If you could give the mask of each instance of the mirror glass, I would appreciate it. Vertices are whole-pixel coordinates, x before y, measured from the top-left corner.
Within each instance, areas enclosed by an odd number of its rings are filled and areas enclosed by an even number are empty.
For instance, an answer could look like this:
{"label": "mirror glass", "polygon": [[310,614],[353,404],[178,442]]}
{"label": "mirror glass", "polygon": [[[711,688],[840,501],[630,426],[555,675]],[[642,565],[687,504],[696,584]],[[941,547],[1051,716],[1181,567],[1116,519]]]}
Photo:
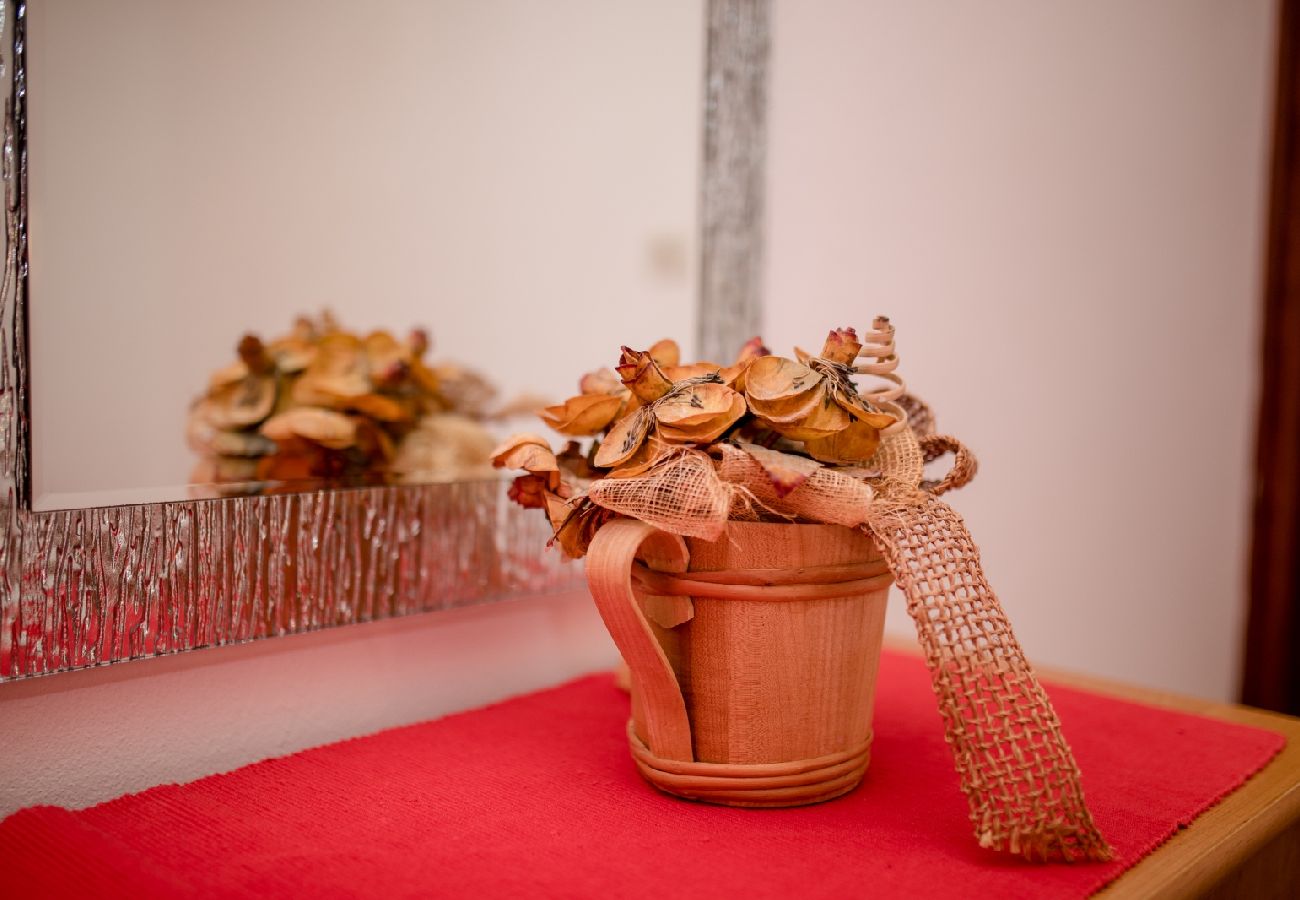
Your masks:
{"label": "mirror glass", "polygon": [[698,245],[696,226],[704,63],[704,0],[369,0],[241,0],[207,5],[154,0],[40,0],[28,6],[30,310],[34,508],[40,510],[222,496],[188,438],[193,405],[234,362],[244,334],[259,336],[262,350],[308,315],[318,336],[336,326],[361,336],[382,329],[406,360],[414,327],[426,330],[428,367],[460,363],[496,388],[496,411],[521,394],[558,401],[573,393],[578,373],[615,362],[619,346],[694,335]]}

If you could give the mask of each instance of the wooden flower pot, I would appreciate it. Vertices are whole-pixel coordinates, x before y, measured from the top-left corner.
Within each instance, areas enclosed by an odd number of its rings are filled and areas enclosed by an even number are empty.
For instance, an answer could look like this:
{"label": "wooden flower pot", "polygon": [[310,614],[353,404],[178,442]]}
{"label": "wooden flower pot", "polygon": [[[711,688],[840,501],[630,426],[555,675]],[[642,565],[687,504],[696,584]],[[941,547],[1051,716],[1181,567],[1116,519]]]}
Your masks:
{"label": "wooden flower pot", "polygon": [[871,538],[842,526],[732,522],[718,541],[683,539],[634,520],[615,520],[602,527],[591,544],[587,565],[589,585],[604,622],[632,672],[632,714],[627,737],[639,772],[658,789],[677,796],[734,806],[775,807],[815,803],[844,794],[858,785],[868,765],[875,681],[881,648],[886,595],[892,577]]}

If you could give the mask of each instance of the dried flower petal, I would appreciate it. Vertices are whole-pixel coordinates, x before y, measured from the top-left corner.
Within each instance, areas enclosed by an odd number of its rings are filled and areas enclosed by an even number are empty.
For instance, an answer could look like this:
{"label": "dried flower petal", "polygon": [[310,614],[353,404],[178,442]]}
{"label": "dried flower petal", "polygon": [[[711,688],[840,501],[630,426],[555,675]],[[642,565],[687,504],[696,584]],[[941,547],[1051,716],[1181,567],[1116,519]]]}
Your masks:
{"label": "dried flower petal", "polygon": [[554,532],[560,529],[573,510],[573,506],[569,501],[554,493],[547,491],[543,493],[546,512]]}
{"label": "dried flower petal", "polygon": [[[816,440],[838,432],[855,419],[878,428],[893,424],[894,418],[871,408],[858,394],[843,365],[796,350],[803,362],[795,362],[779,357],[760,357],[751,363],[745,378],[745,391],[751,410],[781,433],[796,440]],[[847,354],[856,345],[861,346],[851,328],[832,331],[826,346],[834,353]]]}
{"label": "dried flower petal", "polygon": [[561,471],[569,474],[580,482],[587,482],[593,479],[601,477],[604,473],[592,464],[590,453],[584,453],[578,441],[568,441],[565,446],[555,458]]}
{"label": "dried flower petal", "polygon": [[546,509],[547,480],[542,476],[531,474],[526,474],[515,478],[507,492],[508,498],[523,507]]}
{"label": "dried flower petal", "polygon": [[281,452],[261,458],[258,462],[256,477],[260,480],[289,482],[332,477],[342,474],[343,466],[341,455],[314,444],[300,444],[290,449],[282,448]]}
{"label": "dried flower petal", "polygon": [[295,438],[301,438],[331,449],[344,449],[354,446],[357,441],[357,425],[354,419],[330,410],[305,407],[288,410],[267,420],[261,427],[262,434],[278,443],[289,441]]}
{"label": "dried flower petal", "polygon": [[558,544],[566,555],[574,559],[583,557],[596,533],[603,524],[615,516],[613,512],[598,506],[585,497],[575,503],[562,523],[556,530],[553,542]]}
{"label": "dried flower petal", "polygon": [[614,419],[622,405],[622,398],[611,395],[579,395],[566,400],[563,405],[549,406],[542,410],[541,417],[546,424],[563,434],[581,436],[596,434],[605,429]]}
{"label": "dried flower petal", "polygon": [[393,440],[377,422],[364,417],[354,419],[356,427],[356,442],[355,451],[372,468],[386,468],[386,464],[393,459],[396,453],[396,446]]}
{"label": "dried flower petal", "polygon": [[365,367],[364,344],[361,338],[354,334],[335,329],[323,333],[318,342],[318,357],[316,369],[323,373],[337,373]]}
{"label": "dried flower petal", "polygon": [[607,474],[611,478],[627,478],[639,476],[668,457],[671,453],[675,452],[673,447],[652,431],[635,452],[630,457]]}
{"label": "dried flower petal", "polygon": [[653,344],[647,352],[661,368],[674,367],[680,365],[681,354],[679,345],[671,339],[663,339]]}
{"label": "dried flower petal", "polygon": [[880,442],[880,429],[862,421],[855,421],[842,430],[825,438],[809,440],[805,442],[805,448],[814,458],[825,462],[858,465],[866,462],[875,454]]}
{"label": "dried flower petal", "polygon": [[616,373],[609,369],[605,368],[588,373],[582,376],[579,382],[579,389],[581,394],[623,394],[627,389],[623,384]]}
{"label": "dried flower petal", "polygon": [[441,413],[422,417],[411,430],[403,435],[388,471],[407,483],[457,480],[468,478],[492,477],[489,455],[496,441],[481,423],[469,417],[455,413]]}
{"label": "dried flower petal", "polygon": [[780,416],[787,415],[806,406],[823,381],[823,376],[804,365],[782,357],[766,356],[754,360],[749,366],[746,378],[746,395],[755,413]]}
{"label": "dried flower petal", "polygon": [[656,405],[653,411],[659,425],[659,433],[666,440],[673,442],[707,444],[717,439],[746,413],[746,403],[742,396],[723,384],[712,382],[704,382],[676,392]]}
{"label": "dried flower petal", "polygon": [[780,424],[796,424],[800,421],[817,413],[818,408],[826,404],[829,396],[824,384],[818,383],[813,389],[801,395],[772,403],[763,403],[751,399],[749,404],[755,415],[765,421]]}
{"label": "dried flower petal", "polygon": [[521,434],[513,437],[493,450],[490,455],[493,466],[499,468],[522,469],[531,474],[541,476],[548,490],[555,491],[561,487],[561,476],[557,458],[543,438],[530,434]]}
{"label": "dried flower petal", "polygon": [[410,355],[408,349],[389,332],[382,330],[376,330],[367,335],[362,343],[369,372],[376,373],[386,372],[399,363],[404,364],[408,361]]}
{"label": "dried flower petal", "polygon": [[314,372],[310,369],[293,385],[291,397],[295,404],[306,406],[319,406],[337,409],[346,409],[354,399],[364,396],[371,391],[371,383],[365,375],[356,371],[343,372],[338,374]]}
{"label": "dried flower petal", "polygon": [[274,360],[276,368],[282,373],[294,374],[304,371],[314,361],[317,351],[316,346],[310,341],[295,335],[291,335],[273,341],[268,345],[267,350]]}
{"label": "dried flower petal", "polygon": [[833,395],[838,404],[843,408],[856,420],[876,429],[881,429],[893,424],[897,420],[895,416],[874,409],[854,391],[850,393],[842,390],[834,390]]}
{"label": "dried flower petal", "polygon": [[491,451],[490,458],[493,466],[497,468],[523,469],[532,473],[558,471],[556,458],[545,438],[529,433],[515,434]]}
{"label": "dried flower petal", "polygon": [[431,397],[440,397],[441,383],[436,373],[434,372],[417,357],[412,356],[405,361],[410,380],[416,387]]}
{"label": "dried flower petal", "polygon": [[204,404],[204,414],[207,421],[218,428],[238,430],[252,427],[266,419],[273,411],[277,395],[276,379],[272,377],[250,374],[240,380],[230,383],[219,389],[210,393]]}
{"label": "dried flower petal", "polygon": [[810,405],[798,410],[796,414],[784,417],[770,417],[755,413],[761,421],[773,430],[793,440],[806,441],[827,437],[848,427],[852,420],[848,413],[840,406],[823,386],[819,386]]}
{"label": "dried flower petal", "polygon": [[433,367],[432,371],[437,380],[438,388],[437,392],[451,407],[461,414],[478,417],[485,417],[497,393],[496,389],[486,378],[476,371],[456,364],[446,363]]}
{"label": "dried flower petal", "polygon": [[244,379],[250,374],[248,368],[242,360],[238,360],[214,371],[209,377],[209,390],[214,391]]}
{"label": "dried flower petal", "polygon": [[382,394],[370,393],[349,400],[346,404],[347,409],[385,423],[411,423],[415,417],[414,411],[408,403]]}
{"label": "dried flower petal", "polygon": [[189,444],[194,451],[204,456],[221,456],[254,457],[274,452],[275,443],[255,431],[229,430],[219,415],[214,418],[211,400],[203,400],[194,406],[187,421],[186,435]]}
{"label": "dried flower petal", "polygon": [[649,407],[641,407],[619,418],[602,443],[594,459],[595,466],[602,468],[611,468],[621,465],[635,454],[649,434],[655,423],[655,418]]}

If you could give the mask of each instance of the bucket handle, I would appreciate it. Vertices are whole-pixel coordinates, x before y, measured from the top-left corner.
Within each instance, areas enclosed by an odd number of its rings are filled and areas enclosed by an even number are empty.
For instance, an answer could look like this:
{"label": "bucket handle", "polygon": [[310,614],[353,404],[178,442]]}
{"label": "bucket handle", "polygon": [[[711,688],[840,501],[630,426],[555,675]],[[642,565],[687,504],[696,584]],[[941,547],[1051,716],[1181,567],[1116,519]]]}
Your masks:
{"label": "bucket handle", "polygon": [[588,550],[586,570],[590,591],[607,629],[629,667],[637,695],[641,698],[646,734],[641,736],[651,751],[660,758],[692,762],[693,758],[690,724],[678,678],[650,626],[633,590],[632,565],[639,558],[656,571],[683,573],[688,569],[689,553],[683,539],[637,520],[617,519],[600,527]]}

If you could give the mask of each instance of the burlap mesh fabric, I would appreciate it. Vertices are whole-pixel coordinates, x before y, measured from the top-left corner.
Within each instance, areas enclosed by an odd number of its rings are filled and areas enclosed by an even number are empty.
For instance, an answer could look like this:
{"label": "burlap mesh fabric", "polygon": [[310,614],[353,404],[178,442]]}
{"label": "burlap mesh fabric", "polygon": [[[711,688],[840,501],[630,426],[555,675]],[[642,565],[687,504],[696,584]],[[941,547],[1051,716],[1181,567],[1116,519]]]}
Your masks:
{"label": "burlap mesh fabric", "polygon": [[868,483],[808,460],[791,460],[807,479],[784,495],[778,492],[769,476],[753,455],[728,445],[720,445],[719,477],[723,482],[742,488],[735,494],[732,518],[748,519],[755,505],[771,513],[792,520],[813,521],[857,527],[866,523],[874,491]]}
{"label": "burlap mesh fabric", "polygon": [[[968,482],[976,472],[975,458],[954,438],[934,434],[933,415],[922,401],[914,401],[922,435],[907,427],[885,436],[874,462],[881,474],[879,494],[867,522],[904,596],[926,660],[976,836],[981,846],[1040,859],[1109,860],[1111,852],[1084,803],[1080,771],[1064,738],[1055,711],[1027,661],[997,597],[984,577],[977,547],[961,517],[935,495]],[[956,454],[953,469],[939,482],[924,482],[924,464],[947,451]]]}
{"label": "burlap mesh fabric", "polygon": [[710,457],[699,450],[689,449],[674,453],[642,475],[628,478],[609,478],[593,481],[588,489],[588,497],[599,506],[617,513],[640,520],[671,533],[710,540],[717,538],[725,527],[738,489],[720,478]]}
{"label": "burlap mesh fabric", "polygon": [[[1111,852],[1084,803],[1079,771],[1049,699],[1030,668],[996,596],[984,576],[977,548],[961,517],[935,495],[965,483],[975,473],[975,458],[954,438],[933,434],[933,417],[921,401],[915,401],[921,436],[905,425],[886,433],[868,469],[849,472],[827,468],[813,461],[787,459],[787,467],[807,476],[797,487],[781,492],[755,456],[725,444],[716,446],[717,461],[697,449],[680,452],[638,477],[594,481],[588,495],[598,505],[677,534],[715,539],[730,519],[770,518],[831,523],[866,529],[875,537],[906,599],[932,678],[940,712],[979,844],[1034,859],[1107,860]],[[924,463],[945,451],[957,454],[953,470],[939,482],[924,482]]]}
{"label": "burlap mesh fabric", "polygon": [[925,456],[917,437],[909,427],[894,432],[884,434],[880,445],[872,461],[872,467],[879,471],[881,482],[897,491],[906,488],[915,488],[920,485],[924,475]]}
{"label": "burlap mesh fabric", "polygon": [[1033,673],[994,592],[984,577],[977,549],[961,517],[943,501],[925,494],[906,504],[880,504],[869,525],[903,593],[925,655],[962,788],[967,797],[976,836],[981,846],[1041,859],[1108,859],[1111,852],[1084,803],[1078,767],[1061,733],[1059,721],[1046,694]]}

